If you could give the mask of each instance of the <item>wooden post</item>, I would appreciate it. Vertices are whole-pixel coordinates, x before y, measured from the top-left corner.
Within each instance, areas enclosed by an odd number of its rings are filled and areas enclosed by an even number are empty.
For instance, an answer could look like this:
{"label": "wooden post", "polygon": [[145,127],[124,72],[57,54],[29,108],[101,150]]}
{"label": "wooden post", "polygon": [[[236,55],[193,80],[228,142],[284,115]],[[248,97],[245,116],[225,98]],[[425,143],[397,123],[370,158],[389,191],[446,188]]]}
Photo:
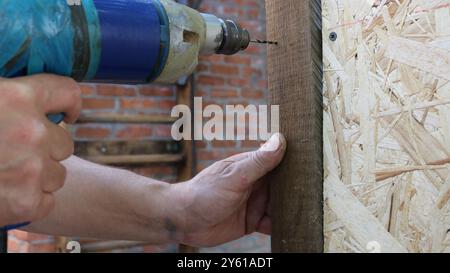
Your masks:
{"label": "wooden post", "polygon": [[269,45],[268,60],[268,77],[271,101],[272,105],[280,105],[280,114],[281,130],[288,140],[288,149],[285,159],[281,165],[272,175],[273,182],[271,191],[273,228],[272,247],[274,252],[323,252],[323,162],[322,121],[322,44],[321,21],[321,0],[266,0],[267,24],[267,39],[278,42],[278,45]]}

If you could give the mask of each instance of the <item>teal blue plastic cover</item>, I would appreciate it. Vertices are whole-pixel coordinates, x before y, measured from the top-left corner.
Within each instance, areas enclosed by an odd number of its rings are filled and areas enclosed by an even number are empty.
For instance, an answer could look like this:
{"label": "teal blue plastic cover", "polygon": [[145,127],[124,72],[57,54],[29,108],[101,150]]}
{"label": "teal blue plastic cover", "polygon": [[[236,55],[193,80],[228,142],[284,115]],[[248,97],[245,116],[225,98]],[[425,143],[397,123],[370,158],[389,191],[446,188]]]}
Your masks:
{"label": "teal blue plastic cover", "polygon": [[[45,72],[68,76],[73,76],[75,54],[80,50],[84,50],[86,63],[77,64],[85,70],[83,76],[90,78],[95,75],[100,56],[100,47],[99,40],[100,35],[99,24],[93,0],[81,0],[82,5],[75,6],[76,1],[64,0],[28,0],[24,1],[12,0],[0,0],[0,76],[7,77],[36,74]],[[82,39],[89,41],[83,48],[74,48],[74,41]],[[73,24],[73,18],[79,18],[87,33],[81,33],[79,22]],[[75,16],[75,12],[82,14]],[[86,34],[86,37],[79,37]]]}

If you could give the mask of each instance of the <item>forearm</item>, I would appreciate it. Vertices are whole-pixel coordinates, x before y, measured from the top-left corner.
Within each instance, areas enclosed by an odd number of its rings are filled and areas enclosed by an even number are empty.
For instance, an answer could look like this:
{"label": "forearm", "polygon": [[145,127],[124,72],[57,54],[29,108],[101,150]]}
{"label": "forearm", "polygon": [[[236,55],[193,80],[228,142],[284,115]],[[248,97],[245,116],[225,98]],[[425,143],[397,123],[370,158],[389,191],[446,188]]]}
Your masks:
{"label": "forearm", "polygon": [[84,161],[75,157],[63,162],[67,169],[67,177],[65,187],[57,193],[56,207],[45,220],[33,223],[26,229],[33,232],[66,236],[73,236],[102,239],[145,241],[157,244],[180,241],[182,237],[181,227],[183,223],[183,211],[180,200],[181,199],[175,186],[146,178],[124,170],[109,168]]}

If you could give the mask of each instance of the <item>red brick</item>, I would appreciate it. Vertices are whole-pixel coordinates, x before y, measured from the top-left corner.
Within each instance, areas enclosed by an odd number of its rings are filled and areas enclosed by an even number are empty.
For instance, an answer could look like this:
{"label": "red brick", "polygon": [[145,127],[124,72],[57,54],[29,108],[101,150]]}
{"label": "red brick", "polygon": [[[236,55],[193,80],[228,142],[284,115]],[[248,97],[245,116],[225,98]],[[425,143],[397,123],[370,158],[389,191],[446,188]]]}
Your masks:
{"label": "red brick", "polygon": [[9,235],[12,236],[13,236],[20,240],[24,241],[28,240],[28,232],[26,232],[18,230],[13,230],[15,231],[11,231]]}
{"label": "red brick", "polygon": [[223,85],[225,84],[225,80],[221,77],[217,76],[212,76],[202,75],[200,76],[199,76],[197,80],[199,84],[210,85]]}
{"label": "red brick", "polygon": [[49,240],[51,237],[47,235],[31,233],[23,231],[17,230],[15,230],[10,232],[10,235],[15,237],[20,240],[25,241],[30,241],[28,242],[36,241]]}
{"label": "red brick", "polygon": [[[259,35],[262,29],[261,27],[261,23],[255,20],[240,20],[240,25],[241,23],[242,27],[250,31],[250,33],[254,33],[254,35],[258,37],[258,36],[260,37],[263,35]],[[262,46],[256,45],[252,46],[260,48]],[[247,54],[247,51],[246,52]]]}
{"label": "red brick", "polygon": [[97,86],[97,91],[98,95],[105,96],[134,96],[136,95],[136,91],[134,87],[119,85],[107,85],[103,84]]}
{"label": "red brick", "polygon": [[7,246],[8,248],[8,252],[13,253],[20,253],[24,252],[24,246],[26,243],[14,238],[9,238],[8,241]]}
{"label": "red brick", "polygon": [[172,129],[171,125],[155,125],[153,129],[154,129],[154,135],[157,137],[162,137],[171,138],[171,129]]}
{"label": "red brick", "polygon": [[116,133],[116,137],[124,139],[135,139],[144,138],[152,136],[152,130],[151,128],[147,126],[137,125],[130,125],[120,130]]}
{"label": "red brick", "polygon": [[200,63],[197,67],[197,72],[202,72],[209,71],[209,65],[204,63]]}
{"label": "red brick", "polygon": [[107,128],[97,127],[81,127],[76,130],[75,135],[78,138],[82,138],[101,139],[106,138],[111,135],[111,130]]}
{"label": "red brick", "polygon": [[225,58],[225,62],[228,63],[238,64],[249,65],[251,64],[251,58],[248,56],[238,55],[234,55],[232,56],[226,56]]}
{"label": "red brick", "polygon": [[246,67],[244,68],[243,69],[243,75],[246,77],[250,77],[254,76],[262,78],[262,71],[260,69],[256,69],[251,67]]}
{"label": "red brick", "polygon": [[238,93],[237,91],[232,89],[214,88],[212,92],[211,91],[211,95],[212,97],[221,98],[233,98],[238,97]]}
{"label": "red brick", "polygon": [[148,96],[167,97],[173,97],[175,93],[173,88],[165,87],[144,86],[143,86],[140,86],[139,89],[139,93],[144,96]]}
{"label": "red brick", "polygon": [[175,100],[160,100],[158,103],[157,108],[160,109],[171,109],[176,106],[176,104]]}
{"label": "red brick", "polygon": [[200,149],[204,149],[207,148],[207,143],[204,141],[195,141],[196,148]]}
{"label": "red brick", "polygon": [[246,49],[246,53],[257,55],[261,54],[261,48],[260,48],[256,46],[250,46]]}
{"label": "red brick", "polygon": [[[198,97],[204,97],[208,95],[209,93],[209,91],[206,91],[202,89],[197,89],[195,93],[195,96]],[[198,87],[201,88],[201,86]]]}
{"label": "red brick", "polygon": [[265,93],[261,91],[257,91],[248,89],[242,90],[242,95],[244,98],[255,99],[261,99],[265,97]]}
{"label": "red brick", "polygon": [[255,9],[251,9],[247,11],[246,14],[248,16],[245,16],[249,19],[258,19],[259,15],[259,10]]}
{"label": "red brick", "polygon": [[240,70],[239,67],[227,65],[212,65],[211,70],[213,73],[229,75],[232,74],[239,74]]}
{"label": "red brick", "polygon": [[80,84],[80,86],[81,92],[83,96],[92,96],[96,94],[96,87],[95,85],[85,84]]}
{"label": "red brick", "polygon": [[237,142],[235,141],[212,141],[212,146],[215,148],[235,148],[237,146]]}
{"label": "red brick", "polygon": [[197,154],[198,159],[203,161],[207,161],[216,160],[218,157],[217,152],[211,151],[198,151]]}
{"label": "red brick", "polygon": [[230,16],[234,15],[239,13],[240,9],[241,8],[235,7],[227,6],[229,7],[225,7],[223,10],[224,13]]}
{"label": "red brick", "polygon": [[28,253],[55,253],[56,251],[56,244],[52,243],[48,243],[44,244],[27,244],[26,248],[25,246],[25,251]]}
{"label": "red brick", "polygon": [[264,142],[256,141],[242,141],[241,143],[241,147],[246,148],[251,148],[256,150],[256,149],[260,148],[263,143]]}
{"label": "red brick", "polygon": [[261,79],[260,81],[259,79],[258,86],[258,87],[266,90],[267,88],[268,90],[268,84],[267,80],[263,79]]}
{"label": "red brick", "polygon": [[255,0],[234,0],[235,4],[238,5],[249,7],[253,7],[260,8],[261,6],[260,2],[259,2]]}
{"label": "red brick", "polygon": [[82,101],[83,105],[83,109],[111,109],[115,107],[115,103],[114,99],[109,99],[89,98],[84,98]]}
{"label": "red brick", "polygon": [[132,109],[141,110],[147,110],[151,108],[154,108],[158,106],[158,104],[155,99],[151,99],[145,98],[147,99],[139,98],[122,98],[120,101],[120,105],[121,109],[134,110]]}
{"label": "red brick", "polygon": [[227,83],[232,86],[240,87],[245,86],[249,86],[250,84],[250,80],[247,78],[230,78],[232,79],[228,79]]}
{"label": "red brick", "polygon": [[223,61],[224,60],[224,56],[223,55],[219,55],[215,54],[217,55],[205,56],[201,56],[199,57],[199,61],[203,61],[213,63],[219,63]]}

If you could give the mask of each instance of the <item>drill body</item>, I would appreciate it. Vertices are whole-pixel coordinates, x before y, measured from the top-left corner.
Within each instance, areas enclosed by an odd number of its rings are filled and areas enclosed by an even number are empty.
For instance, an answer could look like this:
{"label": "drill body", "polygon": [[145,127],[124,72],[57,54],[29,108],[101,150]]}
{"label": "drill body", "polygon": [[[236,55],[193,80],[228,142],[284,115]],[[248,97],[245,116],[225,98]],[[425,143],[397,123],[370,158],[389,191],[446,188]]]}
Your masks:
{"label": "drill body", "polygon": [[151,82],[172,83],[181,77],[193,73],[198,63],[199,55],[225,54],[231,55],[247,48],[250,42],[250,35],[247,31],[231,20],[223,20],[211,14],[202,14],[188,7],[171,0],[34,0],[30,1],[0,0],[0,77],[12,77],[44,73],[49,73],[72,77],[78,81],[117,83],[146,83]]}

